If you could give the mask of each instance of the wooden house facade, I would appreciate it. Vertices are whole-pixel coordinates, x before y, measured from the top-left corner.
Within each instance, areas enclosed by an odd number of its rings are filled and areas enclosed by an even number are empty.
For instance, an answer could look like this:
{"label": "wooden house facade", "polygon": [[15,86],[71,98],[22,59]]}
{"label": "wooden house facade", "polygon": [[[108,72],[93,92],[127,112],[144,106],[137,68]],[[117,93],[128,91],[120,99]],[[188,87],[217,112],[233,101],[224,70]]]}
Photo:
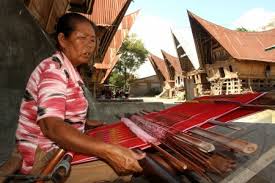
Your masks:
{"label": "wooden house facade", "polygon": [[269,91],[275,89],[275,50],[266,51],[265,49],[275,44],[275,29],[262,32],[241,32],[228,29],[205,20],[190,12],[188,12],[190,22],[196,48],[200,65],[206,72],[208,81],[211,83],[211,94],[215,95],[224,94],[235,94],[254,91]]}
{"label": "wooden house facade", "polygon": [[173,32],[172,33],[173,41],[175,46],[178,58],[178,62],[182,71],[182,77],[184,80],[184,87],[186,94],[186,99],[192,99],[192,98],[200,96],[209,94],[210,89],[210,85],[207,79],[207,75],[204,69],[200,68],[196,69],[191,61],[191,58],[195,60],[192,61],[195,62],[197,57],[197,56],[196,52],[190,53],[186,53],[184,46],[185,43],[181,42]]}

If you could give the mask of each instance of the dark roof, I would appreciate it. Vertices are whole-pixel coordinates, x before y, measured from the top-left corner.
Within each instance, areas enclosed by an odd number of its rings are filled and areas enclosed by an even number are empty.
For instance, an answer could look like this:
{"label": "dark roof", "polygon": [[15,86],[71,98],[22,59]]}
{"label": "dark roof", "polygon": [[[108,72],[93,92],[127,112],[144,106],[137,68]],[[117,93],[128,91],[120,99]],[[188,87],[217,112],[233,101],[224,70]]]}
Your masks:
{"label": "dark roof", "polygon": [[194,14],[188,11],[188,13],[194,37],[194,40],[196,40],[196,33],[194,27],[194,22],[198,23],[201,26],[212,36],[232,57],[241,60],[251,60],[256,61],[275,62],[275,50],[269,51],[265,51],[265,49],[275,44],[275,29],[267,31],[259,32],[242,32],[228,29],[205,20]]}
{"label": "dark roof", "polygon": [[166,81],[170,81],[170,79],[167,67],[163,59],[162,59],[151,53],[150,53],[148,57],[155,71],[158,76],[162,76],[161,77],[160,79]]}
{"label": "dark roof", "polygon": [[162,52],[164,59],[166,59],[169,63],[168,62],[169,66],[171,65],[175,71],[175,73],[180,74],[182,73],[182,70],[180,64],[180,62],[178,58],[179,57],[175,57],[169,54],[163,50],[160,51]]}
{"label": "dark roof", "polygon": [[[184,49],[182,44],[184,44],[185,43],[180,43],[180,42],[175,34],[171,31],[171,35],[172,33],[173,40],[175,47],[179,60],[181,71],[188,72],[194,70],[194,67],[189,57],[190,56],[192,57],[192,55],[189,55],[188,57],[188,55]],[[197,58],[197,54],[195,51],[193,55],[194,56]],[[194,48],[195,50],[195,45]]]}

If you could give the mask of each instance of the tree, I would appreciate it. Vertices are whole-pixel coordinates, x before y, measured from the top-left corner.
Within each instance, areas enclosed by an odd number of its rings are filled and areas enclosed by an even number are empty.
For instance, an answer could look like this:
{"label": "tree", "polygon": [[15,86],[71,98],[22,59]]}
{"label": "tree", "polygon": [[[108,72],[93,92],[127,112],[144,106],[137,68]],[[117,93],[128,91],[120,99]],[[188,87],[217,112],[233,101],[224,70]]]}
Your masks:
{"label": "tree", "polygon": [[249,32],[249,30],[243,27],[240,27],[236,29],[237,31],[244,32]]}
{"label": "tree", "polygon": [[118,54],[121,54],[120,58],[113,71],[110,77],[109,82],[117,86],[122,87],[125,89],[128,87],[130,81],[134,79],[135,78],[134,73],[145,61],[147,57],[148,53],[148,52],[145,48],[143,42],[139,39],[137,38],[135,34],[131,34],[130,36],[127,36],[123,42]]}

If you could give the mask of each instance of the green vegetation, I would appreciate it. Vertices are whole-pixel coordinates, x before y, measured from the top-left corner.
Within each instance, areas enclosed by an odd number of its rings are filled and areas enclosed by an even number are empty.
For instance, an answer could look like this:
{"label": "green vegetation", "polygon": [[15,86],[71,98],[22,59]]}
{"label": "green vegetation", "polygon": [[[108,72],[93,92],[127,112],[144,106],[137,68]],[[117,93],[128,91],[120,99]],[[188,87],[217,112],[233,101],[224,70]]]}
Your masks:
{"label": "green vegetation", "polygon": [[122,88],[127,89],[128,89],[129,83],[130,82],[134,79],[135,79],[134,73],[145,61],[147,57],[148,53],[148,52],[145,48],[143,42],[139,39],[137,38],[135,34],[131,34],[131,35],[126,37],[118,53],[119,54],[121,54],[120,58],[113,71],[110,77],[109,82],[109,83]]}

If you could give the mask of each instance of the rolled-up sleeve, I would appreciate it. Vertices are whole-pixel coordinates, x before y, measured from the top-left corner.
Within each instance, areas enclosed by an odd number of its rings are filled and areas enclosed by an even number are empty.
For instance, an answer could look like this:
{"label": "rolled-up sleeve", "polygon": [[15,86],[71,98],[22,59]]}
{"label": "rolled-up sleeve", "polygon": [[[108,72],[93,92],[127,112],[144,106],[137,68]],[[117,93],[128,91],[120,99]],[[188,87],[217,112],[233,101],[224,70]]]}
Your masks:
{"label": "rolled-up sleeve", "polygon": [[56,68],[48,68],[42,72],[40,76],[40,80],[38,85],[37,112],[37,121],[47,117],[56,117],[60,118],[64,120],[65,116],[66,102],[66,95],[67,81],[65,73],[60,69]]}

